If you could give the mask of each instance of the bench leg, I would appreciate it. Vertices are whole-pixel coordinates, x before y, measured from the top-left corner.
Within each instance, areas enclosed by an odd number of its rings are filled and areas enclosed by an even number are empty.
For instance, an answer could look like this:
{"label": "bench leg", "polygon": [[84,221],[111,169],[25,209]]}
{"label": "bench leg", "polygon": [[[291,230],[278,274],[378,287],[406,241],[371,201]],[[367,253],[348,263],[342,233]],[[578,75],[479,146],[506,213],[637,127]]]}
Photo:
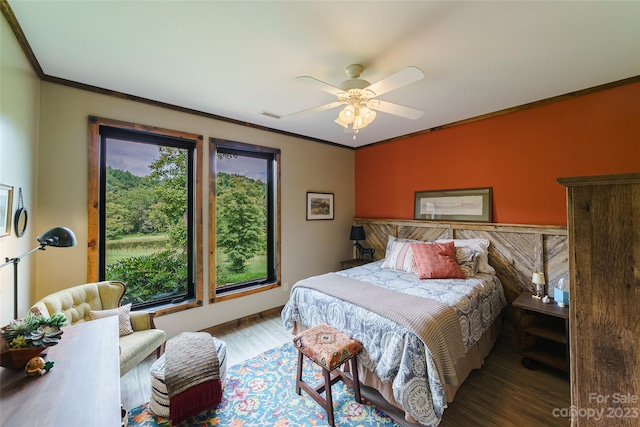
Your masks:
{"label": "bench leg", "polygon": [[300,352],[298,352],[298,364],[297,368],[296,387],[296,393],[301,396],[301,386],[300,386],[302,378],[303,364],[303,354]]}
{"label": "bench leg", "polygon": [[328,424],[335,427],[334,418],[333,405],[332,401],[331,384],[331,372],[328,370],[323,368],[323,372],[325,380],[325,384],[324,388],[325,394],[325,410],[328,416]]}
{"label": "bench leg", "polygon": [[351,366],[353,382],[352,388],[354,389],[355,399],[357,403],[362,403],[360,391],[360,385],[358,371],[357,361],[357,357],[354,356],[351,360]]}
{"label": "bench leg", "polygon": [[[336,375],[332,377],[332,372],[323,367],[322,369],[324,380],[322,384],[315,388],[302,380],[303,365],[304,357],[303,353],[298,350],[298,363],[296,377],[296,393],[301,396],[301,389],[303,389],[324,409],[327,414],[328,425],[335,426],[335,422],[331,389],[332,385],[341,380],[354,390],[355,398],[356,402],[362,403],[358,370],[357,359],[355,356],[350,359],[352,374],[352,379],[339,369],[335,370]],[[320,394],[324,392],[325,398]]]}

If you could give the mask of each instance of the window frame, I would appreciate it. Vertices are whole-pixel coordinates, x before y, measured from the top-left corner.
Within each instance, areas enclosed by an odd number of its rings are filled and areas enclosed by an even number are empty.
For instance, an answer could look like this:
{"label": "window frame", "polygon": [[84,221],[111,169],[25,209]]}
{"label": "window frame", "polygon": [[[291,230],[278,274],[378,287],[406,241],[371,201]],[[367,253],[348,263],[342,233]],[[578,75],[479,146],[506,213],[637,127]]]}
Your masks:
{"label": "window frame", "polygon": [[[280,149],[266,147],[248,143],[219,139],[211,137],[209,141],[209,241],[209,302],[222,301],[269,290],[281,286],[281,251],[280,168]],[[270,174],[275,183],[267,183],[268,235],[267,247],[271,249],[267,255],[268,263],[273,265],[273,273],[276,277],[268,278],[265,282],[234,285],[219,293],[216,286],[216,178],[217,174],[216,161],[219,147],[224,151],[241,152],[247,153],[247,156],[263,158],[272,157],[274,164],[273,169]],[[269,229],[271,233],[271,240],[269,236]]]}
{"label": "window frame", "polygon": [[87,282],[98,282],[100,275],[99,269],[100,243],[100,217],[102,208],[100,195],[103,169],[101,155],[101,139],[100,130],[101,126],[160,137],[195,141],[195,153],[193,174],[190,178],[193,182],[192,202],[193,216],[192,224],[194,228],[192,247],[194,252],[193,287],[193,297],[180,302],[140,308],[149,311],[153,311],[157,316],[195,307],[202,306],[203,296],[203,225],[202,216],[203,136],[195,134],[121,121],[90,116],[88,122],[89,133],[88,144],[88,237],[87,260]]}

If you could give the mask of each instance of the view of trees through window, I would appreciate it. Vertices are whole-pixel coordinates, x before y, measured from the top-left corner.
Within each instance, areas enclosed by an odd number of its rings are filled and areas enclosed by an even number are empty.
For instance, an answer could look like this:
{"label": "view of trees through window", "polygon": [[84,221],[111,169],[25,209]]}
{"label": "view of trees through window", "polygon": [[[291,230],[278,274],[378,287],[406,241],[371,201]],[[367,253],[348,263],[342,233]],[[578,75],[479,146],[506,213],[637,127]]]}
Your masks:
{"label": "view of trees through window", "polygon": [[240,284],[254,283],[267,280],[269,275],[268,264],[268,191],[269,159],[262,157],[256,157],[236,152],[226,152],[222,150],[217,152],[216,165],[216,288],[222,288]]}
{"label": "view of trees through window", "polygon": [[109,280],[119,280],[128,284],[123,304],[130,302],[139,306],[173,301],[193,294],[190,257],[192,252],[189,227],[190,181],[192,164],[189,160],[193,149],[110,137],[103,139],[104,170],[106,186],[103,193],[104,218],[103,231],[103,253],[104,279]]}

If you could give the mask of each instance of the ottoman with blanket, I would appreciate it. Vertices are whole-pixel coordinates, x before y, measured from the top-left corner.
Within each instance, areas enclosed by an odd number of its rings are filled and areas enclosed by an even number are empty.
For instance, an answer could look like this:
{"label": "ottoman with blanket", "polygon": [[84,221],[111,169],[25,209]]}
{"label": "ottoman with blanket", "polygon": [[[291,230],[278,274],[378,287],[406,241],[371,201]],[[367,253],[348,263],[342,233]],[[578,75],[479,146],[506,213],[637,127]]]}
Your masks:
{"label": "ottoman with blanket", "polygon": [[166,342],[165,353],[151,366],[151,397],[149,408],[152,413],[172,420],[172,425],[178,424],[182,421],[203,411],[214,407],[220,403],[222,398],[222,391],[226,376],[226,343],[204,332],[184,332]]}

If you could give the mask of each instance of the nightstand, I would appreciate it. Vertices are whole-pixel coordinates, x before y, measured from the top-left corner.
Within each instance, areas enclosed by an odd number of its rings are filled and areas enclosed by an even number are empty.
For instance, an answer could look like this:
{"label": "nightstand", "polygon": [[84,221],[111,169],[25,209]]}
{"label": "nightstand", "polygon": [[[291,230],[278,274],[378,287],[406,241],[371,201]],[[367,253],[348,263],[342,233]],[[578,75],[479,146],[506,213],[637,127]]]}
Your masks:
{"label": "nightstand", "polygon": [[546,304],[538,299],[532,298],[531,293],[525,292],[520,295],[513,303],[515,317],[516,335],[516,347],[518,352],[524,356],[522,363],[525,367],[531,369],[535,368],[537,362],[568,372],[569,366],[569,307],[558,307],[553,301]]}
{"label": "nightstand", "polygon": [[352,259],[343,261],[340,262],[341,266],[341,270],[342,270],[359,266],[373,262],[373,260],[369,259]]}

